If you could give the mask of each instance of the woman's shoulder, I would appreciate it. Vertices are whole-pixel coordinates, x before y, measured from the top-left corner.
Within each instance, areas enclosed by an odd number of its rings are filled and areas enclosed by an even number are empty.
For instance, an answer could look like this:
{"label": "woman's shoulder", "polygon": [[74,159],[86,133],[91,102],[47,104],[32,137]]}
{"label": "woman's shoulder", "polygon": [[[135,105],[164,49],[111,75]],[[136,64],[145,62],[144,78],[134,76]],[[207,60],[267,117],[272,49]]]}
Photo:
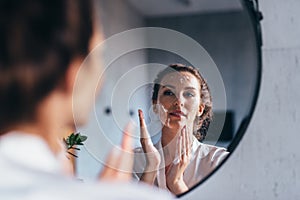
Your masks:
{"label": "woman's shoulder", "polygon": [[219,147],[214,145],[202,143],[200,141],[199,144],[200,148],[207,149],[205,150],[212,151],[227,152],[227,149],[223,147]]}
{"label": "woman's shoulder", "polygon": [[195,148],[194,149],[195,154],[199,156],[196,157],[203,159],[204,158],[208,159],[212,161],[216,161],[218,163],[226,157],[229,153],[226,148],[222,147],[220,147],[213,145],[202,143],[197,141],[197,147]]}

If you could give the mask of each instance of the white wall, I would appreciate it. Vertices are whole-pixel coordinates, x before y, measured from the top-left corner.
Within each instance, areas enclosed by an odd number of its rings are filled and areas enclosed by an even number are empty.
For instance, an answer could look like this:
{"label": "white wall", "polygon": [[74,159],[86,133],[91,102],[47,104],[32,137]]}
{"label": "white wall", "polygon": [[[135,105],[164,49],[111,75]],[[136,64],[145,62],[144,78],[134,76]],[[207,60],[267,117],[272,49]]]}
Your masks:
{"label": "white wall", "polygon": [[299,88],[300,84],[300,11],[300,0],[261,0],[259,3],[264,16],[262,23],[264,44],[263,51],[263,69],[261,90],[256,109],[254,115],[247,131],[241,142],[235,151],[230,157],[224,166],[207,181],[195,190],[183,197],[183,199],[241,199],[245,200],[250,199],[300,199],[300,155],[299,150],[300,110],[299,106],[300,98]]}

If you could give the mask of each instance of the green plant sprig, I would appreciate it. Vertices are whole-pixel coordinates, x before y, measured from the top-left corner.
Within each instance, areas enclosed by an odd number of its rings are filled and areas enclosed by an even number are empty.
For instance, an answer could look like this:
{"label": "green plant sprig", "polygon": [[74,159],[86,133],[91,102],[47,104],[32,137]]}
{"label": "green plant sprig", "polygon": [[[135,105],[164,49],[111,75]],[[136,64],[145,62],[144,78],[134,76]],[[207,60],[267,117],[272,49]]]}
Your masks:
{"label": "green plant sprig", "polygon": [[80,150],[80,149],[75,146],[80,145],[84,145],[83,142],[87,140],[87,136],[83,135],[82,135],[79,133],[73,133],[70,135],[65,139],[65,138],[63,139],[66,145],[67,150],[67,154],[68,153],[73,156],[75,157],[79,157],[68,150],[71,150],[69,149]]}

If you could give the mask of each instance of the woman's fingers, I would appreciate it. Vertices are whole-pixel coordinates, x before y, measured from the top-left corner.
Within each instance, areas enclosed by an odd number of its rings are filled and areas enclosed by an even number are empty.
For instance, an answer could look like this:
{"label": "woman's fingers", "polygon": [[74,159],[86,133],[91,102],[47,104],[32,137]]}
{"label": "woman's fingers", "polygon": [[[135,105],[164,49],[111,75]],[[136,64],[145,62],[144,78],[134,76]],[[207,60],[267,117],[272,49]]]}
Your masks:
{"label": "woman's fingers", "polygon": [[161,161],[161,159],[160,155],[158,151],[154,146],[152,142],[145,122],[144,117],[142,110],[139,109],[138,111],[139,115],[140,127],[140,141],[146,158],[148,171],[153,171],[157,170]]}
{"label": "woman's fingers", "polygon": [[186,148],[187,150],[186,145],[186,131],[185,126],[182,130],[182,136],[181,134],[182,140],[181,139],[182,144],[181,159],[183,161],[185,161],[186,155]]}
{"label": "woman's fingers", "polygon": [[140,134],[141,138],[143,138],[148,139],[149,137],[149,136],[146,125],[143,113],[141,109],[138,110],[139,115],[140,127]]}
{"label": "woman's fingers", "polygon": [[133,140],[131,136],[132,134],[133,136],[133,131],[134,127],[132,123],[130,121],[126,126],[124,130],[123,131],[123,136],[121,144],[121,148],[125,151],[130,152],[132,152],[132,146]]}
{"label": "woman's fingers", "polygon": [[182,159],[182,150],[183,148],[182,143],[182,139],[183,139],[181,134],[178,138],[178,148],[177,155],[178,161],[179,163]]}
{"label": "woman's fingers", "polygon": [[187,190],[187,187],[184,182],[183,179],[183,175],[189,163],[190,147],[190,141],[189,134],[185,125],[181,130],[181,132],[177,138],[177,148],[175,154],[175,159],[168,169],[166,173],[167,174],[166,179],[167,185],[170,190],[174,192],[176,190],[173,190],[174,186],[175,185],[182,184]]}
{"label": "woman's fingers", "polygon": [[131,179],[131,175],[133,167],[133,163],[132,142],[131,134],[133,130],[133,126],[130,122],[126,127],[123,132],[123,138],[121,144],[121,148],[114,147],[107,157],[106,164],[99,178],[103,180],[114,181],[128,181]]}
{"label": "woman's fingers", "polygon": [[180,140],[181,146],[181,150],[180,155],[181,163],[182,165],[186,165],[189,161],[191,152],[191,143],[188,131],[187,130],[186,126],[184,126],[181,131],[180,138],[181,136],[181,142]]}
{"label": "woman's fingers", "polygon": [[100,180],[113,181],[129,181],[131,180],[132,166],[131,161],[132,163],[129,153],[121,150],[116,147],[111,151],[111,152],[107,158],[106,163],[106,165],[99,176]]}
{"label": "woman's fingers", "polygon": [[122,154],[120,160],[120,170],[121,168],[124,172],[128,172],[131,173],[133,168],[134,159],[133,154],[133,148],[132,146],[133,140],[131,136],[132,134],[133,136],[134,129],[133,131],[134,127],[133,125],[130,121],[125,128],[123,132],[123,137],[121,145],[122,150]]}
{"label": "woman's fingers", "polygon": [[119,158],[119,151],[115,146],[110,152],[107,157],[105,162],[105,166],[101,173],[99,177],[102,180],[113,180],[114,177],[117,172],[116,167],[118,166]]}
{"label": "woman's fingers", "polygon": [[145,127],[144,117],[143,112],[140,108],[138,111],[140,123],[140,127],[142,128]]}
{"label": "woman's fingers", "polygon": [[149,132],[148,132],[144,117],[143,113],[141,109],[138,110],[139,115],[140,127],[140,140],[144,149],[145,145],[153,145],[151,140],[150,137]]}
{"label": "woman's fingers", "polygon": [[191,145],[190,136],[187,129],[186,130],[186,126],[184,127],[185,131],[186,143],[186,154],[188,158],[189,158],[191,150]]}

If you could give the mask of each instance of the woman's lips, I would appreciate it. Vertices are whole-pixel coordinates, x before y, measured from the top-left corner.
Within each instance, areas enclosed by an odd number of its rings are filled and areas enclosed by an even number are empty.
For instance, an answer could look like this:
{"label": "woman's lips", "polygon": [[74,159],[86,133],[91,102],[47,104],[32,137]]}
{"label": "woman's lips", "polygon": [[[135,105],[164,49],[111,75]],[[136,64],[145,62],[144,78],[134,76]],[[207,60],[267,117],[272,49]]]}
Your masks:
{"label": "woman's lips", "polygon": [[183,117],[185,117],[185,115],[182,111],[178,110],[174,111],[173,111],[169,113],[169,115],[180,118]]}

